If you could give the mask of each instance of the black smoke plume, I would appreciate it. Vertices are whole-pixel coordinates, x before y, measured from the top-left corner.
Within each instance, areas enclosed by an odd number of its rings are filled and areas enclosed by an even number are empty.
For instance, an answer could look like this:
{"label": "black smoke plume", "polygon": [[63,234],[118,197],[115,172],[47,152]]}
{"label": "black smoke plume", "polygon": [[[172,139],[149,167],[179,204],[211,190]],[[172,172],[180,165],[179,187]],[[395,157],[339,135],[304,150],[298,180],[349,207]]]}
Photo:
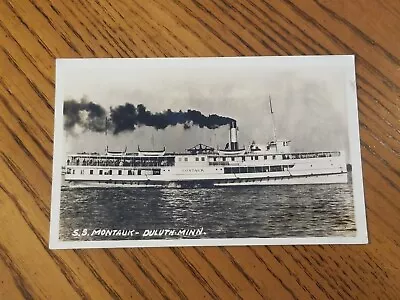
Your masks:
{"label": "black smoke plume", "polygon": [[106,119],[106,113],[105,109],[96,103],[90,102],[83,98],[79,103],[75,100],[68,100],[64,102],[63,115],[64,113],[64,129],[70,131],[74,129],[75,125],[78,125],[85,130],[88,130],[96,132],[101,132],[105,131],[106,127],[105,121]]}
{"label": "black smoke plume", "polygon": [[207,116],[196,110],[191,110],[174,112],[169,109],[163,112],[153,113],[146,108],[143,104],[135,105],[128,103],[114,107],[110,107],[110,111],[108,119],[105,109],[99,105],[92,102],[88,102],[84,99],[79,102],[72,100],[64,101],[64,129],[69,132],[73,132],[75,125],[79,125],[83,129],[97,132],[112,131],[114,135],[124,131],[133,131],[141,126],[150,126],[158,130],[171,126],[182,125],[186,129],[196,126],[203,128],[215,129],[221,126],[227,125],[235,120],[229,117],[225,117],[213,114]]}
{"label": "black smoke plume", "polygon": [[145,106],[142,104],[135,106],[129,103],[124,104],[111,109],[111,119],[114,126],[114,133],[117,134],[120,132],[128,130],[134,130],[140,126],[150,126],[156,129],[164,129],[169,126],[175,126],[179,124],[183,125],[185,129],[189,129],[192,126],[197,126],[201,128],[206,127],[210,129],[215,129],[221,126],[226,125],[235,120],[234,119],[213,114],[206,116],[196,110],[191,110],[175,112],[169,109],[160,113],[153,113],[147,110]]}

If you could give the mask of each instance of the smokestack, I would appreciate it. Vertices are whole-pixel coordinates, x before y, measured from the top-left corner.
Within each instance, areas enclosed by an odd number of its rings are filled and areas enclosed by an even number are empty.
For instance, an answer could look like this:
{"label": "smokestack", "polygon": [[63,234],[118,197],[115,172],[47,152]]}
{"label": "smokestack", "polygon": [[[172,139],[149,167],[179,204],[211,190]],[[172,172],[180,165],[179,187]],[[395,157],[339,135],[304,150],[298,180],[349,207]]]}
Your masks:
{"label": "smokestack", "polygon": [[237,126],[236,121],[232,121],[230,124],[230,149],[233,150],[237,150],[239,149],[238,145],[237,134]]}

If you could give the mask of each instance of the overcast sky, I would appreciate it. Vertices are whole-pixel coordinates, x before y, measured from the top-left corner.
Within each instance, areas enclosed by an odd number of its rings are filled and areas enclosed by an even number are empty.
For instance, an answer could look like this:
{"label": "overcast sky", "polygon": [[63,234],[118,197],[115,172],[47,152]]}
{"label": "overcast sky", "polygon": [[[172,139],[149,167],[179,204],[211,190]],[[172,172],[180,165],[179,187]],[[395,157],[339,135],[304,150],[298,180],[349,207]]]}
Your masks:
{"label": "overcast sky", "polygon": [[[327,150],[348,150],[347,116],[346,89],[349,83],[348,79],[354,72],[349,57],[333,57],[327,58],[297,58],[252,58],[236,59],[232,58],[216,59],[122,59],[58,60],[57,87],[62,89],[63,100],[73,99],[78,100],[84,97],[107,108],[128,102],[136,105],[141,103],[154,113],[168,109],[179,110],[196,109],[207,115],[213,113],[234,118],[238,121],[240,145],[247,145],[252,141],[264,143],[270,140],[273,136],[272,124],[268,97],[272,98],[278,138],[291,140],[292,149],[300,151]],[[152,148],[152,135],[156,149],[165,146],[171,151],[181,151],[198,143],[203,143],[223,147],[228,140],[228,127],[224,126],[216,130],[202,129],[194,127],[188,130],[179,125],[157,131],[152,128],[142,127],[132,132],[125,132],[115,136],[108,134],[107,139],[110,150],[120,150],[127,146],[129,151],[136,151],[139,144],[143,149]],[[106,139],[105,134],[82,132],[77,128],[74,136],[65,133],[65,148],[66,152],[85,151],[104,151]]]}

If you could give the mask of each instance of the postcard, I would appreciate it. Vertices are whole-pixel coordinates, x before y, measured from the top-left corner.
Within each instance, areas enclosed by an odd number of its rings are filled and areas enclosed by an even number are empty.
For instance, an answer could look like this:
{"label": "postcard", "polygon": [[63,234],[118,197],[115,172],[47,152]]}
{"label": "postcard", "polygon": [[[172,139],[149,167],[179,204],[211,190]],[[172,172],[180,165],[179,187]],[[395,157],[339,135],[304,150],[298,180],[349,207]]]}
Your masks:
{"label": "postcard", "polygon": [[355,58],[351,55],[326,56],[256,57],[93,59],[57,59],[53,172],[50,237],[50,249],[138,247],[324,244],[364,244],[368,242],[361,163],[355,69]]}

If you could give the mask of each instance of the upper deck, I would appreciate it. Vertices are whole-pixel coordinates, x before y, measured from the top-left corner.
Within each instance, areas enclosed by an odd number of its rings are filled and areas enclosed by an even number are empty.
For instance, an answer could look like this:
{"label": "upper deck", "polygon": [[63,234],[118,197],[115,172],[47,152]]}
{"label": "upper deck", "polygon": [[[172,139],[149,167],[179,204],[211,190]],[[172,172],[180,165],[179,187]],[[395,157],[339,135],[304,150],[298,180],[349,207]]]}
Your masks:
{"label": "upper deck", "polygon": [[122,155],[103,155],[96,153],[88,153],[72,154],[68,156],[66,164],[70,166],[96,166],[119,167],[160,167],[175,166],[196,165],[200,166],[213,165],[237,165],[242,164],[257,165],[261,163],[285,160],[283,161],[337,157],[344,154],[338,151],[318,151],[316,152],[301,152],[283,153],[259,154],[252,152],[247,152],[242,155],[221,155],[215,152],[205,154],[185,152],[183,153],[166,153],[162,156],[158,155],[154,156],[140,156],[136,154],[127,153]]}

